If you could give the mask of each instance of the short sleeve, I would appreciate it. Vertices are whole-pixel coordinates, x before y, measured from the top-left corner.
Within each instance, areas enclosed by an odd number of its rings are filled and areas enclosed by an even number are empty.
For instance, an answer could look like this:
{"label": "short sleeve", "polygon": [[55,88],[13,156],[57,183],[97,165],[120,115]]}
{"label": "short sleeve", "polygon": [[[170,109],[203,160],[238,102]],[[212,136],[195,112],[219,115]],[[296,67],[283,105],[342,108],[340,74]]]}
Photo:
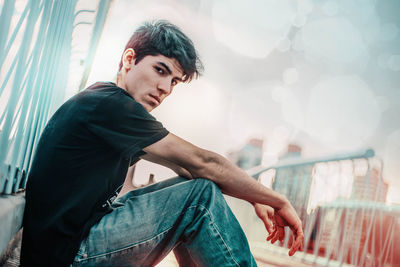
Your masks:
{"label": "short sleeve", "polygon": [[169,133],[167,129],[143,108],[144,107],[129,96],[121,92],[117,92],[102,99],[95,108],[88,124],[89,130],[102,139],[112,147],[121,153],[127,158],[136,157],[144,154],[142,149],[160,140]]}

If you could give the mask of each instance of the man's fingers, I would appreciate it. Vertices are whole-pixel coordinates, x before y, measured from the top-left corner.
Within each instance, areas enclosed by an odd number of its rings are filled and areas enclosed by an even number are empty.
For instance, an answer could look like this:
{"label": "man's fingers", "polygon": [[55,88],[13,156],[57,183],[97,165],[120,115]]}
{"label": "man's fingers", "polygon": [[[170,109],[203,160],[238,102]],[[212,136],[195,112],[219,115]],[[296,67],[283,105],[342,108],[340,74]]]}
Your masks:
{"label": "man's fingers", "polygon": [[272,231],[272,235],[271,233],[267,238],[267,242],[268,241],[272,240],[275,236],[277,231],[276,227],[273,232]]}
{"label": "man's fingers", "polygon": [[303,245],[304,237],[301,233],[301,235],[298,235],[292,245],[289,251],[289,256],[291,256],[295,254],[295,252],[300,250],[301,252],[303,249]]}
{"label": "man's fingers", "polygon": [[278,240],[282,241],[284,238],[284,228],[282,227],[276,226],[276,227],[273,233],[269,236],[268,235],[267,241],[271,240],[272,245],[273,244]]}
{"label": "man's fingers", "polygon": [[267,218],[263,218],[265,219],[263,221],[266,228],[269,234],[271,234],[272,233],[274,229],[273,230],[273,225],[271,221]]}
{"label": "man's fingers", "polygon": [[285,235],[284,228],[285,227],[279,227],[280,229],[280,236],[279,240],[282,241],[283,241]]}
{"label": "man's fingers", "polygon": [[271,243],[273,244],[277,241],[279,237],[278,234],[274,234],[276,235],[271,239]]}
{"label": "man's fingers", "polygon": [[296,252],[299,250],[301,250],[300,247],[301,249],[301,244],[297,243],[294,243],[290,249],[289,252],[289,256],[293,256],[295,253]]}

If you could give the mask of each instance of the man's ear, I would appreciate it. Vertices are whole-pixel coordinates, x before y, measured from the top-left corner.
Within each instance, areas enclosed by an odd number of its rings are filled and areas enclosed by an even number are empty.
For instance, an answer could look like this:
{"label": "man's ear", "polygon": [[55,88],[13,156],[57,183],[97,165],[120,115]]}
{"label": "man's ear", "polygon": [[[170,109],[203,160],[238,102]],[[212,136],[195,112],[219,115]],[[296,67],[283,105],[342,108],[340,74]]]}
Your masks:
{"label": "man's ear", "polygon": [[132,67],[135,63],[136,58],[136,54],[134,50],[131,48],[129,48],[125,50],[123,54],[123,58],[122,62],[123,64],[123,68],[128,70],[132,68]]}

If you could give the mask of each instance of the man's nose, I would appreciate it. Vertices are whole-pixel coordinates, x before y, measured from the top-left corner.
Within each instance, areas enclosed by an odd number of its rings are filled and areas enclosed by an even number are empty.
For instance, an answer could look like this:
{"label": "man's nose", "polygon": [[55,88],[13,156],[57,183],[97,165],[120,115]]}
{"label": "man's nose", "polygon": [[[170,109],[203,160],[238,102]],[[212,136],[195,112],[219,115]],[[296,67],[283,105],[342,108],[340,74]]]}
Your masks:
{"label": "man's nose", "polygon": [[164,79],[160,81],[158,85],[158,89],[164,94],[169,94],[171,91],[172,90],[171,81],[170,79]]}

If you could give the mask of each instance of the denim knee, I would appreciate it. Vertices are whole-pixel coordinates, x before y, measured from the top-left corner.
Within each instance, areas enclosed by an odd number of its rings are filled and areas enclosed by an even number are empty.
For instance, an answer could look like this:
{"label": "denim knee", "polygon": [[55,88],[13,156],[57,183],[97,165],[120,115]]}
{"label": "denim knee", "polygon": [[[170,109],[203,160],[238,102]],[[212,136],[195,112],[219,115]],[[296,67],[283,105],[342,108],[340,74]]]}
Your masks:
{"label": "denim knee", "polygon": [[196,178],[196,182],[200,185],[200,188],[204,190],[208,190],[214,193],[221,193],[220,189],[217,184],[216,184],[212,181],[208,179],[202,178]]}
{"label": "denim knee", "polygon": [[199,196],[201,195],[202,202],[204,203],[204,202],[208,203],[208,205],[212,204],[216,204],[216,202],[225,202],[225,198],[224,198],[220,189],[217,184],[216,184],[212,181],[208,179],[200,178],[196,178],[196,185],[197,185],[194,193]]}

